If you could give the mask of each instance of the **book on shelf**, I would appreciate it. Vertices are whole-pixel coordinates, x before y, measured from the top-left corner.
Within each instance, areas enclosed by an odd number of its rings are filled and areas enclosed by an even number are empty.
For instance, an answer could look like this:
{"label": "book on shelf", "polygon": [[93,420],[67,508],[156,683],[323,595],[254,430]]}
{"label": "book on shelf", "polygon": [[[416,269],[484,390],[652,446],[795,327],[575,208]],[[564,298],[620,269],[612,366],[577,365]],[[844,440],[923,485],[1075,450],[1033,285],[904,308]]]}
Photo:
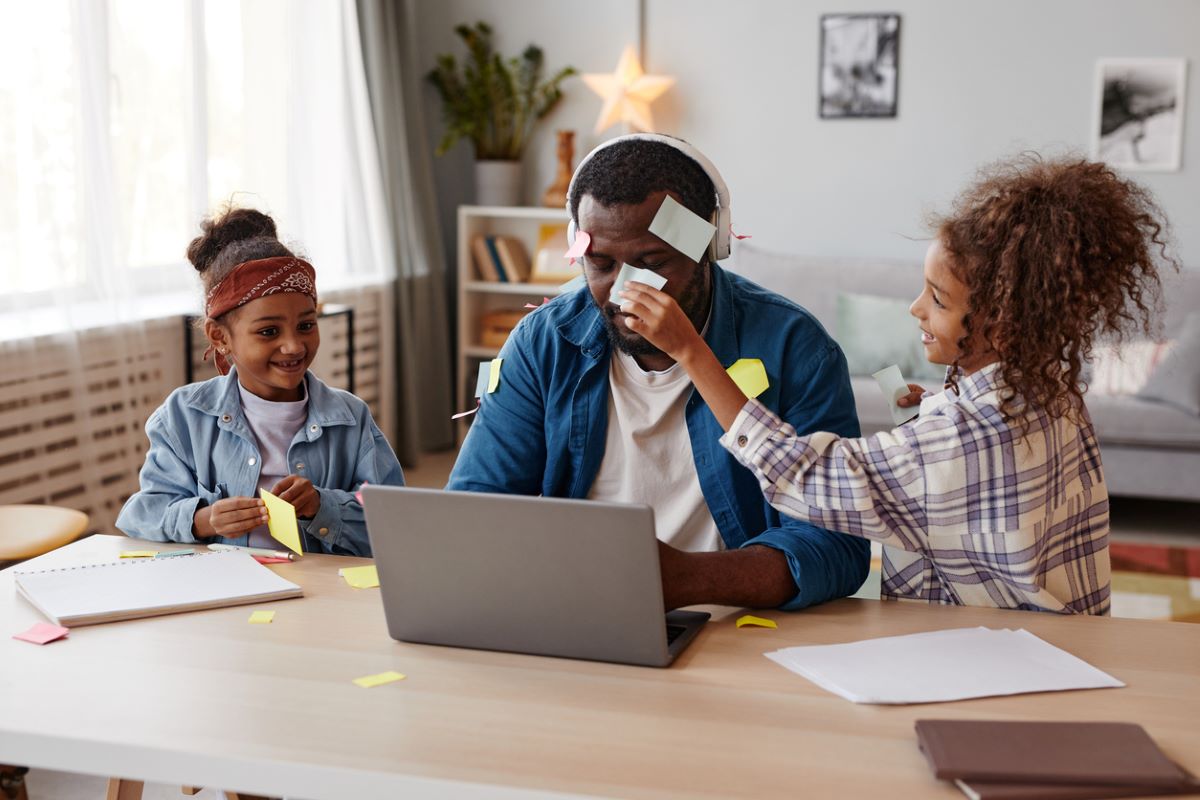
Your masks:
{"label": "book on shelf", "polygon": [[507,277],[509,282],[527,282],[530,275],[530,262],[523,243],[520,239],[510,236],[494,236],[496,250],[503,270]]}
{"label": "book on shelf", "polygon": [[501,280],[496,264],[493,260],[486,236],[479,234],[472,237],[471,247],[476,270],[481,279],[488,282],[497,282]]}

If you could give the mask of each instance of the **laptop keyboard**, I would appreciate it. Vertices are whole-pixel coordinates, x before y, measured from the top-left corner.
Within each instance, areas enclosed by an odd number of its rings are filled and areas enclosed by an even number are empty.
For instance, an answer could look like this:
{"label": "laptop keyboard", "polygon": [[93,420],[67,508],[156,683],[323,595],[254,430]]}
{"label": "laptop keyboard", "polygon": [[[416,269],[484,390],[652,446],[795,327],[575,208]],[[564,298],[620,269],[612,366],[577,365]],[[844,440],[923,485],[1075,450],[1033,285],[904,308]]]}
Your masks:
{"label": "laptop keyboard", "polygon": [[683,633],[688,629],[684,626],[672,625],[666,625],[667,642],[668,646],[672,643]]}

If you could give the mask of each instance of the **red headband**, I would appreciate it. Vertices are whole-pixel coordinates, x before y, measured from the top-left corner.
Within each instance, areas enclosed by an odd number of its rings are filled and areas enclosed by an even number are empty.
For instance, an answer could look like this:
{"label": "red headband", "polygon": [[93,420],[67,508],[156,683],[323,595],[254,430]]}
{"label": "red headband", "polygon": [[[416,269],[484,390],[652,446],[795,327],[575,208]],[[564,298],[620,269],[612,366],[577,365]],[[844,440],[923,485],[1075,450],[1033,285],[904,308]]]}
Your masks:
{"label": "red headband", "polygon": [[[211,319],[215,319],[258,298],[279,293],[298,293],[308,295],[316,304],[315,271],[308,262],[291,256],[260,259],[246,262],[237,266],[209,292],[206,298],[206,315]],[[230,365],[221,353],[216,353],[215,363],[220,374],[226,374]],[[214,348],[210,345],[204,354],[205,361]]]}

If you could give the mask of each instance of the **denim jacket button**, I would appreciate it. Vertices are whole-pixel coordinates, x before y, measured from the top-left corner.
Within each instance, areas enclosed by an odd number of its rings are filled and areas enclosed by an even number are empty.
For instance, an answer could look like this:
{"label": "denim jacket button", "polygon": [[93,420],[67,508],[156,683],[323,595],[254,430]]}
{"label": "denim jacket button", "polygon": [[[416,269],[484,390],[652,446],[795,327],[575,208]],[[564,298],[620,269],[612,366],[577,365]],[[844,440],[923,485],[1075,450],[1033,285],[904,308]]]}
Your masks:
{"label": "denim jacket button", "polygon": [[252,457],[250,457],[247,462],[249,466],[254,466],[257,462],[256,458]]}
{"label": "denim jacket button", "polygon": [[295,465],[295,469],[299,472],[304,470],[305,466],[303,462],[300,462]]}
{"label": "denim jacket button", "polygon": [[232,419],[231,415],[227,414],[223,414],[221,417],[221,421],[227,423],[231,422],[233,420]]}
{"label": "denim jacket button", "polygon": [[328,533],[328,528],[326,527],[321,527],[317,533],[321,536],[326,536]]}
{"label": "denim jacket button", "polygon": [[314,424],[314,425],[310,426],[310,431],[313,433],[317,433],[319,430],[319,426]]}

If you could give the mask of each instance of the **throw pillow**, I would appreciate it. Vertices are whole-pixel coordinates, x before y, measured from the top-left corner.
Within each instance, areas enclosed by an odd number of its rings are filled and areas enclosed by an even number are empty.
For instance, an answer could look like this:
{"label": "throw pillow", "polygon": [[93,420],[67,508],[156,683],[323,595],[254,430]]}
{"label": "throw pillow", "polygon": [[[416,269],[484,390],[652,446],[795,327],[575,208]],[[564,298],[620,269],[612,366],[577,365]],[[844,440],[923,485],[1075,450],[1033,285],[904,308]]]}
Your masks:
{"label": "throw pillow", "polygon": [[925,358],[918,324],[909,312],[910,303],[904,299],[866,294],[839,293],[837,300],[837,339],[846,355],[850,375],[868,375],[893,364],[898,365],[907,380],[920,383],[939,382],[945,377],[945,366],[932,364]]}
{"label": "throw pillow", "polygon": [[1147,340],[1138,340],[1116,345],[1102,345],[1095,348],[1087,376],[1089,393],[1111,395],[1135,395],[1143,389],[1159,364],[1172,348],[1173,342],[1159,342]]}
{"label": "throw pillow", "polygon": [[1157,400],[1174,406],[1200,417],[1200,313],[1193,312],[1185,321],[1171,350],[1162,360],[1137,396],[1147,399]]}

